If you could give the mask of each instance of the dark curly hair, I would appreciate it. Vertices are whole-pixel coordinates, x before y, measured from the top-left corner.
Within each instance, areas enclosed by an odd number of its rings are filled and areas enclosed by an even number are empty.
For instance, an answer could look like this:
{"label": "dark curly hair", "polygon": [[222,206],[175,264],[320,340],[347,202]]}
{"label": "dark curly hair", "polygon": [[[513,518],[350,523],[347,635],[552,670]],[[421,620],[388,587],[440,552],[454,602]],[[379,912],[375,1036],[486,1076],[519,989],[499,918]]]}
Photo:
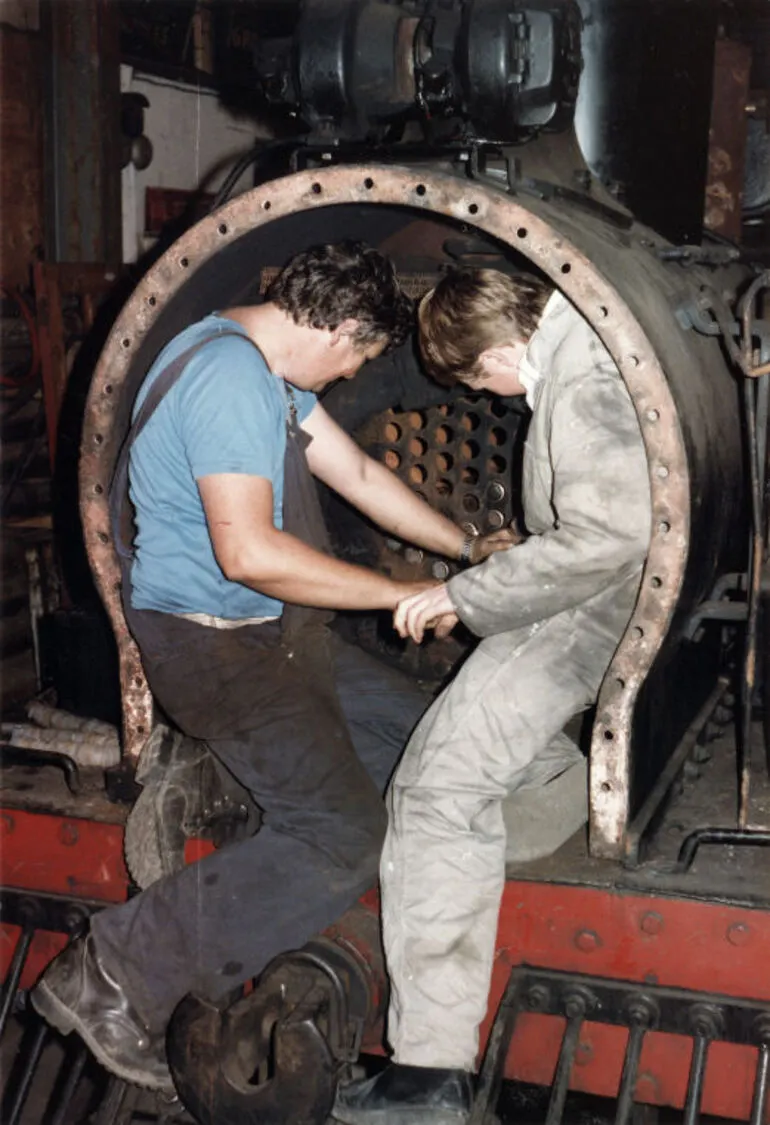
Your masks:
{"label": "dark curly hair", "polygon": [[393,264],[378,251],[362,242],[349,240],[340,243],[314,246],[295,255],[270,286],[266,296],[300,325],[334,330],[348,317],[359,322],[352,339],[363,348],[384,341],[387,349],[405,342],[413,326],[414,310],[412,302],[401,289]]}

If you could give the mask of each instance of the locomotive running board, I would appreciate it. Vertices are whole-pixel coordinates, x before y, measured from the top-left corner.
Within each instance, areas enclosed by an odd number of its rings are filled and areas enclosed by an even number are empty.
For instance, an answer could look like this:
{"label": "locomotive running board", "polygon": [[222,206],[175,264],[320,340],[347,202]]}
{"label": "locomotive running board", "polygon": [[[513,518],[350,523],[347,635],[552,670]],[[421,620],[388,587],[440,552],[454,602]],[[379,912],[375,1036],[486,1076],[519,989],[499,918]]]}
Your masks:
{"label": "locomotive running board", "polygon": [[521,966],[513,968],[490,1033],[469,1125],[497,1125],[495,1111],[503,1074],[518,1016],[528,1012],[567,1020],[555,1071],[545,1125],[561,1125],[582,1026],[586,1021],[628,1028],[629,1033],[617,1096],[615,1125],[629,1125],[634,1107],[634,1095],[644,1037],[650,1030],[692,1038],[693,1046],[683,1121],[688,1125],[698,1124],[709,1045],[716,1040],[759,1048],[749,1125],[765,1125],[764,1111],[770,1086],[770,1007],[767,1003],[746,1001],[724,996]]}

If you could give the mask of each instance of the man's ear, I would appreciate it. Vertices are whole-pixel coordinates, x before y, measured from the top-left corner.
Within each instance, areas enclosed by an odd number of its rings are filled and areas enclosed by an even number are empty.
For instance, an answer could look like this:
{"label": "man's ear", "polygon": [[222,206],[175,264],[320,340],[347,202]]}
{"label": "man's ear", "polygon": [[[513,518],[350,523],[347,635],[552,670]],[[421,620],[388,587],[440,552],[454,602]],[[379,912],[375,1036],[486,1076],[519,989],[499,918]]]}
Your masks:
{"label": "man's ear", "polygon": [[517,369],[520,357],[518,348],[514,345],[503,344],[491,347],[482,352],[479,357],[479,361],[483,367],[487,359],[491,361],[497,368]]}
{"label": "man's ear", "polygon": [[333,346],[338,343],[344,338],[352,336],[359,328],[359,322],[354,318],[347,318],[339,324],[337,328],[332,331],[331,342]]}

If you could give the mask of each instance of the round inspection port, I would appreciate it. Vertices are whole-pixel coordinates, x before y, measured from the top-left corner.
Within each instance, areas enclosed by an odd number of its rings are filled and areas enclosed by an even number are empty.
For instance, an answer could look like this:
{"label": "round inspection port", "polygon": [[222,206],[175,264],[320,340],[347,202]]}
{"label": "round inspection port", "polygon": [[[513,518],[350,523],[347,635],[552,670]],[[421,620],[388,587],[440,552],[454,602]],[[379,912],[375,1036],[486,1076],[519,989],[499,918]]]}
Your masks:
{"label": "round inspection port", "polygon": [[394,471],[401,467],[401,458],[397,451],[393,450],[387,450],[384,455],[384,463],[389,469]]}
{"label": "round inspection port", "polygon": [[466,441],[461,444],[460,451],[462,457],[466,460],[472,460],[478,457],[480,451],[478,443],[471,441]]}
{"label": "round inspection port", "polygon": [[437,495],[443,498],[451,496],[454,490],[451,482],[443,478],[437,480],[435,486]]}
{"label": "round inspection port", "polygon": [[441,444],[449,444],[453,439],[453,430],[448,425],[439,425],[435,432],[435,441]]}
{"label": "round inspection port", "polygon": [[479,481],[479,474],[478,470],[469,466],[467,466],[462,469],[460,474],[462,483],[466,485],[473,486],[477,485]]}
{"label": "round inspection port", "polygon": [[480,425],[480,416],[474,412],[468,412],[462,415],[460,422],[461,425],[466,431],[471,432],[475,431]]}
{"label": "round inspection port", "polygon": [[505,473],[507,469],[507,462],[505,458],[500,456],[492,456],[487,463],[487,468],[490,475],[501,475]]}
{"label": "round inspection port", "polygon": [[423,429],[426,425],[427,420],[425,415],[421,412],[417,411],[413,411],[409,413],[408,418],[409,424],[412,429],[418,430]]}
{"label": "round inspection port", "polygon": [[418,486],[423,484],[426,482],[428,474],[424,466],[420,465],[413,465],[409,470],[409,479],[412,484]]}
{"label": "round inspection port", "polygon": [[462,498],[462,507],[464,511],[470,514],[474,514],[480,511],[481,505],[479,498],[475,495],[471,493],[467,493]]}
{"label": "round inspection port", "polygon": [[427,442],[421,438],[413,437],[409,442],[409,452],[413,457],[420,458],[424,457],[427,451]]}
{"label": "round inspection port", "polygon": [[438,453],[435,458],[438,471],[442,473],[447,473],[451,471],[453,467],[454,461],[453,457],[449,454],[445,453]]}
{"label": "round inspection port", "polygon": [[384,435],[386,442],[395,443],[399,441],[402,435],[401,427],[394,422],[387,422],[384,428]]}
{"label": "round inspection port", "polygon": [[501,427],[492,427],[488,435],[488,443],[493,446],[501,447],[506,445],[508,440],[508,435],[505,429]]}

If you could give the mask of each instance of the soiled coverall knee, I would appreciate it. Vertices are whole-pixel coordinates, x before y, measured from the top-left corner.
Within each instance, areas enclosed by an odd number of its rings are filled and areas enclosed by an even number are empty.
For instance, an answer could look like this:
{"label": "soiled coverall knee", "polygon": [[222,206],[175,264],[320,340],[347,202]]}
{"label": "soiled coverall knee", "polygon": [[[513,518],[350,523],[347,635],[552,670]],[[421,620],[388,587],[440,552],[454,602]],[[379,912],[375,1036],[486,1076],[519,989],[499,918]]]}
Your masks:
{"label": "soiled coverall knee", "polygon": [[381,865],[384,937],[392,988],[389,1030],[395,1061],[415,1065],[474,1069],[478,1046],[478,1027],[486,1011],[505,861],[506,840],[500,801],[519,786],[544,784],[569,765],[557,736],[569,718],[592,702],[634,606],[649,539],[651,517],[646,456],[633,405],[615,365],[590,326],[560,294],[554,294],[528,347],[521,370],[533,411],[524,458],[524,509],[529,539],[449,581],[450,596],[462,621],[482,640],[461,671],[418,724],[389,790],[390,823]]}

